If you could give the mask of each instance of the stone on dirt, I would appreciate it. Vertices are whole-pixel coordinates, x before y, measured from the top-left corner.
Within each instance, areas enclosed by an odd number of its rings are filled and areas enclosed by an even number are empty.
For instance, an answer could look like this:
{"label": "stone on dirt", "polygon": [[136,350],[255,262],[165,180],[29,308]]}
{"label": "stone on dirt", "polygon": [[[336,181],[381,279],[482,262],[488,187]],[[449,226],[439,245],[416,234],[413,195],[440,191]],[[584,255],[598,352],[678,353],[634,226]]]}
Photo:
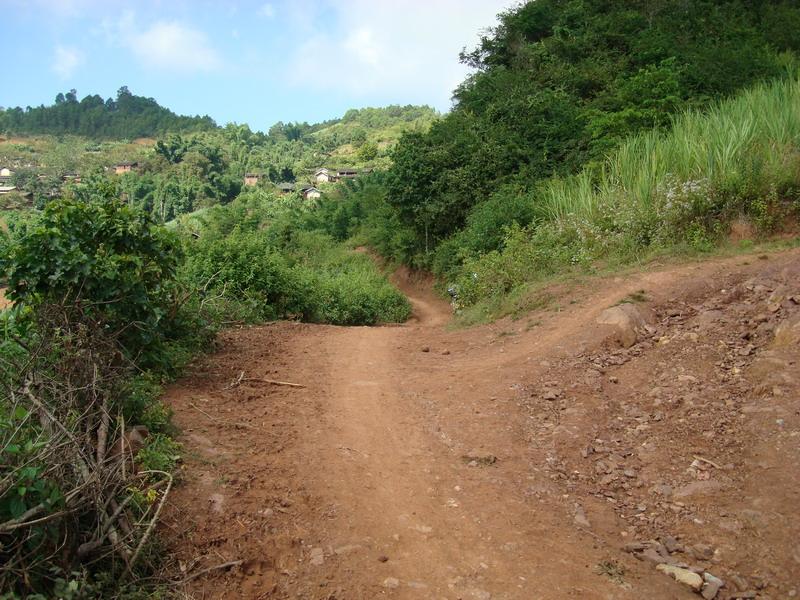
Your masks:
{"label": "stone on dirt", "polygon": [[720,589],[724,586],[724,582],[710,573],[706,572],[703,575],[704,583],[702,589],[701,594],[705,600],[713,600],[717,595]]}
{"label": "stone on dirt", "polygon": [[324,563],[324,553],[322,548],[316,548],[312,549],[310,553],[310,561],[312,565],[319,566]]}
{"label": "stone on dirt", "polygon": [[710,560],[714,555],[714,549],[710,546],[706,544],[696,544],[691,547],[692,554],[698,559],[701,560]]}
{"label": "stone on dirt", "polygon": [[575,507],[574,522],[576,526],[586,529],[590,529],[591,526],[589,521],[582,506],[576,505]]}
{"label": "stone on dirt", "polygon": [[703,585],[703,578],[699,575],[687,569],[667,564],[659,564],[655,568],[672,577],[678,582],[688,586],[696,592],[700,591]]}
{"label": "stone on dirt", "polygon": [[596,322],[601,325],[606,325],[614,328],[613,338],[625,348],[633,346],[642,336],[647,330],[647,324],[649,317],[643,309],[633,304],[628,303],[624,303],[605,310],[601,313]]}
{"label": "stone on dirt", "polygon": [[496,456],[490,453],[483,452],[474,450],[462,456],[462,460],[469,466],[475,467],[480,466],[489,466],[495,464],[498,460]]}
{"label": "stone on dirt", "polygon": [[399,588],[400,583],[398,579],[393,577],[387,577],[383,582],[383,587],[391,589]]}

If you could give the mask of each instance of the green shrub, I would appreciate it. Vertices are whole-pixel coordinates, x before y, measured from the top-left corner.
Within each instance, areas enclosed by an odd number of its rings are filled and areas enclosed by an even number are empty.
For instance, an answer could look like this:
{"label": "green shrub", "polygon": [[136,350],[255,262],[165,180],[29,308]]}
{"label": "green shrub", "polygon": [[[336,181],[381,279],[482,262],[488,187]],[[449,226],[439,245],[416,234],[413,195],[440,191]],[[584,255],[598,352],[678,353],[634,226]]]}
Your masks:
{"label": "green shrub", "polygon": [[151,352],[162,338],[162,324],[172,297],[171,283],[180,255],[175,238],[162,227],[158,227],[146,213],[132,209],[114,197],[114,189],[109,189],[107,194],[87,202],[66,198],[50,202],[41,214],[15,235],[2,257],[2,267],[8,278],[8,297],[22,306],[58,305],[73,306],[75,311],[83,311],[104,322],[111,331],[119,332],[122,345],[131,357]]}
{"label": "green shrub", "polygon": [[[288,228],[284,234],[275,236],[274,225],[254,232],[242,232],[237,227],[224,237],[197,240],[188,244],[184,276],[196,286],[204,289],[208,303],[218,314],[218,318],[238,317],[245,321],[269,320],[282,317],[344,325],[404,321],[410,314],[409,302],[379,274],[370,257],[349,250],[321,231],[305,231]],[[277,219],[277,227],[284,229],[285,220]]]}

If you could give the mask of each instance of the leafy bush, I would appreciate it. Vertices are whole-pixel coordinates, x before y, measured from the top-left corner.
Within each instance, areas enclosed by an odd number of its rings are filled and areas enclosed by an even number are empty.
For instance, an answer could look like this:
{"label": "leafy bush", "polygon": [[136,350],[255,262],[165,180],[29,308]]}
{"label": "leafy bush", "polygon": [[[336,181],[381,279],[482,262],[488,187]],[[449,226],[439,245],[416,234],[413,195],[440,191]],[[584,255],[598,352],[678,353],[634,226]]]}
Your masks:
{"label": "leafy bush", "polygon": [[[176,287],[173,277],[179,257],[175,236],[155,224],[149,216],[113,198],[115,190],[109,187],[107,193],[80,200],[69,197],[50,203],[40,215],[15,227],[3,248],[2,265],[9,279],[8,295],[16,301],[12,309],[2,312],[3,338],[0,347],[0,490],[0,588],[34,597],[104,597],[121,593],[136,576],[152,567],[141,549],[151,544],[149,523],[158,512],[133,500],[143,495],[160,507],[169,493],[175,453],[167,435],[170,414],[158,400],[161,371],[143,375],[145,368],[154,367],[189,351],[180,335],[188,333],[190,345],[207,334],[189,329],[200,324],[184,312],[188,297]],[[132,461],[131,426],[144,425],[155,433],[142,460],[161,468],[158,472],[137,470]]]}
{"label": "leafy bush", "polygon": [[[284,317],[336,324],[369,324],[403,321],[411,314],[408,301],[380,275],[370,257],[346,249],[329,235],[317,230],[305,231],[299,228],[305,223],[313,229],[316,223],[313,216],[292,215],[291,220],[273,212],[266,223],[243,228],[235,227],[227,234],[220,235],[214,216],[208,215],[199,240],[187,240],[187,259],[182,275],[194,285],[206,290],[204,302],[218,311],[245,321],[269,320]],[[226,209],[218,209],[222,221],[227,221]],[[241,210],[238,202],[230,206],[232,211]]]}
{"label": "leafy bush", "polygon": [[168,312],[173,291],[171,283],[179,257],[179,248],[174,237],[162,228],[156,226],[145,212],[133,210],[115,198],[115,188],[107,188],[105,195],[88,202],[66,198],[49,203],[40,216],[27,225],[7,248],[1,264],[8,277],[8,297],[22,306],[60,305],[76,312],[83,312],[103,322],[111,330],[119,334],[122,346],[131,358],[150,351],[161,338],[161,324]]}

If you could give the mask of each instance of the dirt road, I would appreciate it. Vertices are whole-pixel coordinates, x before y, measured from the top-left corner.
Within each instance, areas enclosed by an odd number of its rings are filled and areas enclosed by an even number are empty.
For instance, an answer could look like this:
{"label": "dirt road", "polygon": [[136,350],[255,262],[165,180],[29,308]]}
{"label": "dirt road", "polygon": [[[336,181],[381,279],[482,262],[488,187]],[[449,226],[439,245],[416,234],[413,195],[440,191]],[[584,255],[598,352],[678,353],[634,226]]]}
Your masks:
{"label": "dirt road", "polygon": [[[794,250],[763,260],[737,258],[669,268],[577,286],[561,304],[522,319],[453,332],[445,327],[451,308],[405,274],[396,281],[414,303],[414,318],[404,326],[344,328],[285,322],[224,332],[219,351],[194,366],[192,374],[166,392],[185,445],[183,482],[172,496],[162,530],[188,579],[184,591],[196,598],[427,599],[698,598],[690,589],[654,569],[653,560],[622,551],[624,544],[670,539],[654,548],[669,561],[726,579],[718,599],[741,592],[776,598],[799,592],[800,548],[796,543],[797,474],[799,411],[792,344],[779,352],[770,346],[775,329],[799,312],[800,254]],[[628,350],[608,343],[608,331],[594,323],[601,311],[637,292],[657,316],[646,337]],[[753,505],[746,489],[765,468],[775,475],[770,503]],[[769,372],[786,376],[768,387],[772,410],[757,391],[766,375],[746,376],[761,357],[771,357]],[[753,336],[740,338],[741,312],[753,309]],[[703,329],[698,322],[712,312],[718,326]],[[709,489],[680,496],[681,484]],[[698,453],[716,467],[689,464]],[[266,379],[295,383],[305,387],[274,385]],[[724,303],[731,289],[738,289],[736,301]],[[725,363],[726,351],[736,358],[734,367]]]}

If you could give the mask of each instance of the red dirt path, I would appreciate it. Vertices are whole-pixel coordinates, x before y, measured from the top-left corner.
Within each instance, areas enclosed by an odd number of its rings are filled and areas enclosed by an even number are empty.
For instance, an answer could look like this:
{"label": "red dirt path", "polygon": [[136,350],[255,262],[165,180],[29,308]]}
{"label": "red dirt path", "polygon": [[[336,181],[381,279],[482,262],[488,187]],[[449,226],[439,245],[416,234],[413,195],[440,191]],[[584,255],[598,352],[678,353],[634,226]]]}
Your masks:
{"label": "red dirt path", "polygon": [[[213,570],[186,583],[183,590],[192,598],[423,599],[700,598],[620,547],[627,543],[673,536],[677,541],[674,559],[727,581],[718,599],[742,592],[782,599],[800,591],[800,536],[797,462],[800,458],[800,389],[797,377],[798,344],[790,337],[774,339],[774,330],[800,315],[800,252],[790,250],[764,260],[737,258],[711,261],[593,282],[573,292],[566,309],[459,331],[446,330],[450,307],[405,276],[396,281],[414,303],[414,318],[404,326],[346,328],[285,322],[223,332],[218,352],[203,359],[167,393],[185,449],[181,483],[171,497],[162,530],[186,576],[226,562],[244,561],[234,568]],[[595,320],[600,312],[642,288],[658,318],[650,336],[626,351],[612,346]],[[277,386],[258,380],[266,378],[303,384],[304,388]],[[696,455],[713,462],[690,466]]]}

